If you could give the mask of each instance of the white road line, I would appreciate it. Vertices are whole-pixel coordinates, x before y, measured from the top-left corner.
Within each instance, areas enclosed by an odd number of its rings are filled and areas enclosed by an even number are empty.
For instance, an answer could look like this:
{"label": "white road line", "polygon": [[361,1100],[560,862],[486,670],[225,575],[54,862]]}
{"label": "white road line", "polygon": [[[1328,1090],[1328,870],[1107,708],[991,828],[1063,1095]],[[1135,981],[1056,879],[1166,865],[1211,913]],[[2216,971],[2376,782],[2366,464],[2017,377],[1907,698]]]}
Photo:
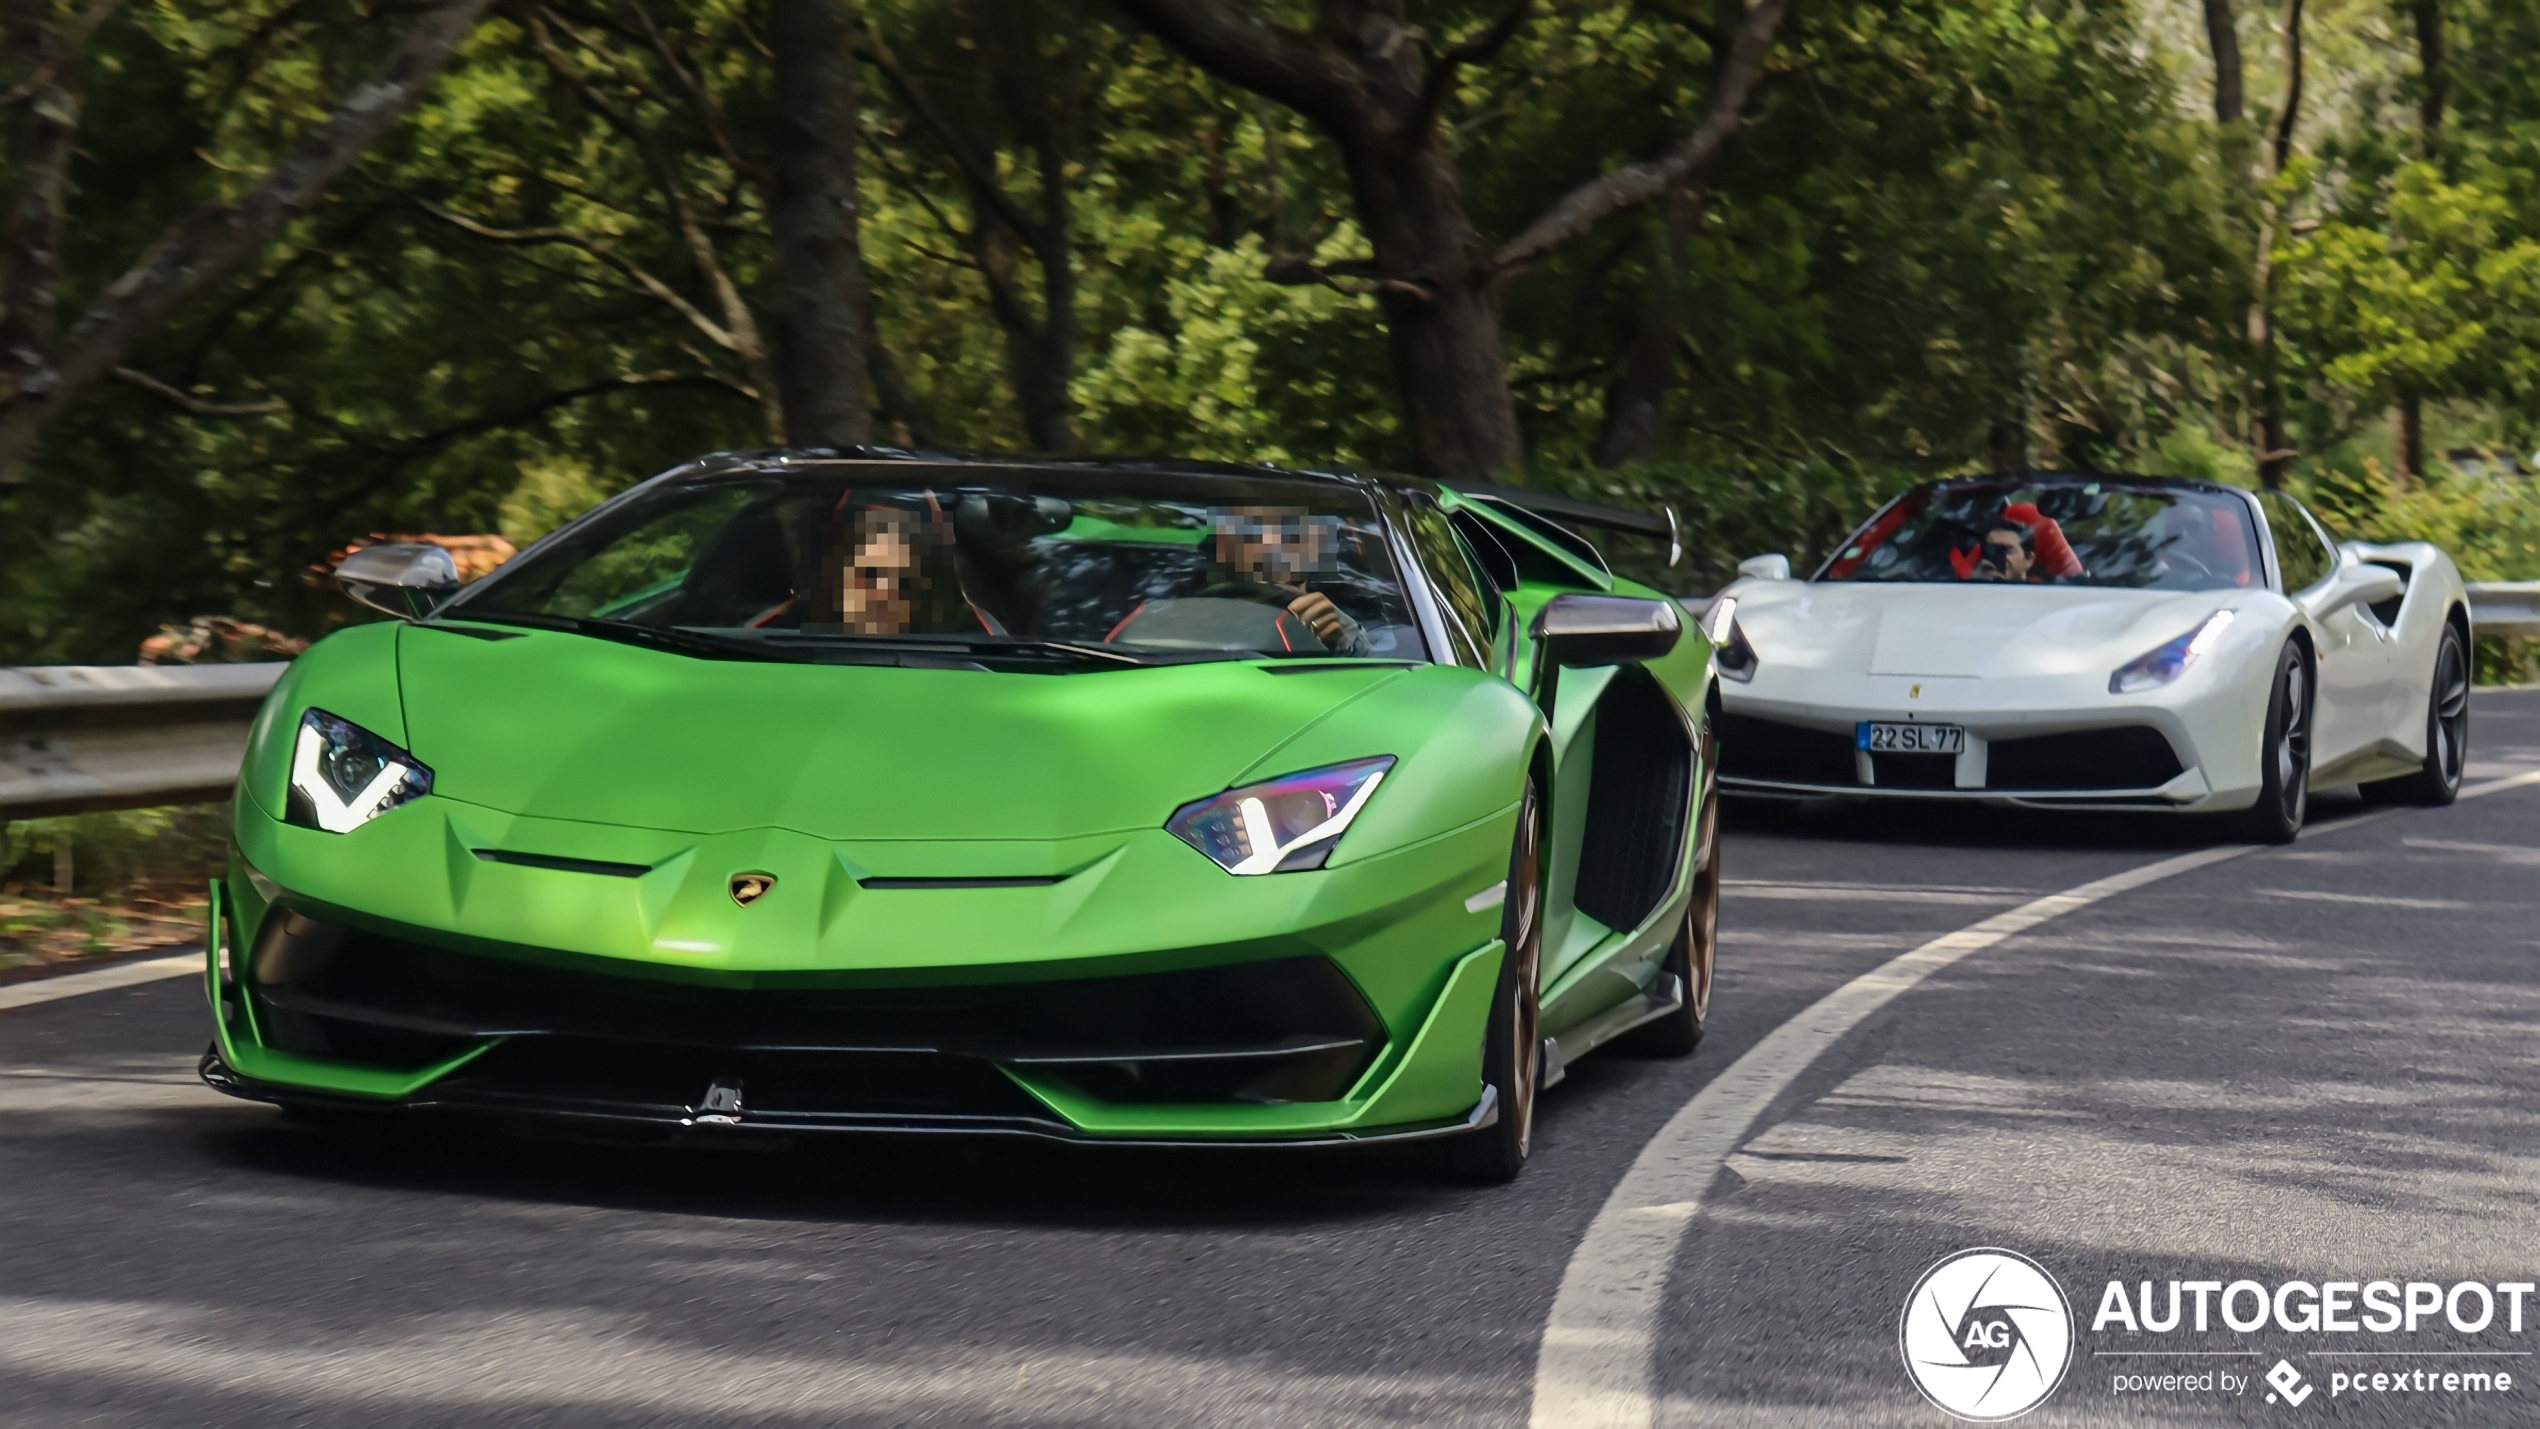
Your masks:
{"label": "white road line", "polygon": [[199,949],[166,957],[128,962],[92,971],[0,986],[0,1011],[28,1007],[83,994],[134,986],[169,978],[201,973],[205,965]]}
{"label": "white road line", "polygon": [[[2123,892],[2255,852],[2260,846],[2231,845],[2173,857],[2040,898],[1926,943],[1850,981],[1775,1029],[1705,1086],[1646,1144],[1602,1207],[1569,1261],[1539,1347],[1531,1420],[1532,1429],[1645,1429],[1655,1421],[1652,1388],[1657,1317],[1680,1243],[1718,1173],[1764,1112],[1814,1062],[1868,1017],[1930,976],[1972,953]],[[2463,788],[2462,799],[2540,783],[2540,769]],[[2395,807],[2304,830],[2305,834],[2341,832],[2403,811]]]}

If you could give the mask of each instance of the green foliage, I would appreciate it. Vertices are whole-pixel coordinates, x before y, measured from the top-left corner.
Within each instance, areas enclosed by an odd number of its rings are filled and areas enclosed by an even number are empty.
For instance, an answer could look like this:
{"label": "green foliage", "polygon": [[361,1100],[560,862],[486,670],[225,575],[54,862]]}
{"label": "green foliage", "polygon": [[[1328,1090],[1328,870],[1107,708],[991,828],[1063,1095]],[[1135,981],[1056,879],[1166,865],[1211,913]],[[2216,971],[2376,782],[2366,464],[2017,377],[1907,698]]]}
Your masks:
{"label": "green foliage", "polygon": [[2445,466],[2402,488],[2394,483],[2378,459],[2365,458],[2353,467],[2314,470],[2296,485],[2296,492],[2318,512],[2336,536],[2383,542],[2417,540],[2433,543],[2450,554],[2468,581],[2540,580],[2540,500],[2534,500],[2529,481],[2460,474]]}
{"label": "green foliage", "polygon": [[[1680,515],[1690,555],[1668,580],[1695,589],[1766,549],[1807,565],[1889,493],[1916,477],[2022,461],[2254,481],[2252,310],[2262,223],[2254,128],[2209,123],[2194,31],[2120,0],[1830,0],[1793,7],[1752,110],[1713,171],[1679,264],[1655,210],[1625,214],[1504,287],[1510,372],[1538,484]],[[152,339],[131,365],[209,406],[285,403],[266,415],[207,415],[125,383],[100,388],[52,432],[21,487],[0,487],[0,663],[125,660],[161,624],[219,612],[310,637],[363,615],[305,572],[331,550],[374,531],[500,532],[522,543],[650,472],[704,451],[772,440],[722,285],[766,325],[773,256],[753,157],[772,118],[755,0],[596,1],[565,10],[496,9],[425,103],[246,272]],[[1381,305],[1361,281],[1270,282],[1273,259],[1341,265],[1366,253],[1350,174],[1306,122],[1205,77],[1110,12],[1072,0],[873,0],[863,15],[941,120],[866,65],[862,241],[881,345],[909,400],[888,437],[965,449],[1027,446],[1017,332],[1064,318],[1072,442],[1078,449],[1393,468],[1409,460]],[[2453,113],[2434,143],[2415,132],[2415,51],[2379,14],[2323,17],[2297,164],[2272,187],[2276,323],[2299,482],[2352,531],[2439,539],[2477,575],[2532,575],[2533,487],[2442,474],[2404,487],[2388,479],[2387,405],[2418,396],[2437,443],[2540,445],[2540,0],[2450,2]],[[179,212],[240,188],[386,44],[382,12],[355,0],[149,0],[108,22],[80,70],[87,99],[63,297],[74,314]],[[1595,0],[1540,10],[1494,63],[1464,70],[1446,107],[1467,208],[1488,238],[1508,236],[1582,179],[1658,153],[1702,113],[1715,57],[1694,11]],[[1623,354],[1656,295],[1686,315],[1664,440],[1651,462],[1612,472],[1589,463]],[[1034,214],[1063,210],[1059,285],[1002,229],[959,145]],[[1412,21],[1432,40],[1475,33],[1499,8],[1476,0],[1417,0]],[[2259,108],[2274,91],[2272,42],[2244,23]],[[612,111],[549,62],[537,24]]]}
{"label": "green foliage", "polygon": [[2449,184],[2430,162],[2410,162],[2391,175],[2380,211],[2333,219],[2280,250],[2281,312],[2334,400],[2365,411],[2407,396],[2470,395],[2502,399],[2510,411],[2526,412],[2540,391],[2540,358],[2531,345],[2540,334],[2540,239],[2513,233],[2513,205],[2490,176]]}

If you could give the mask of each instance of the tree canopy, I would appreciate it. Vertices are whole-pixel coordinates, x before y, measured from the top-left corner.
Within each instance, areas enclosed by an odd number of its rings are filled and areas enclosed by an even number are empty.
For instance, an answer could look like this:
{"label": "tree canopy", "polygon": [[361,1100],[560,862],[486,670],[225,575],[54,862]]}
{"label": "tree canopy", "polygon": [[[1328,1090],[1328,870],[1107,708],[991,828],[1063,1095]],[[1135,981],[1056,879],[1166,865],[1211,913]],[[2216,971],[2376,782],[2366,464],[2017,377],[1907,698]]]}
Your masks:
{"label": "tree canopy", "polygon": [[[1684,512],[1704,575],[1766,545],[1807,550],[1899,483],[1937,473],[2034,465],[2159,471],[2301,485],[2345,521],[2447,531],[2478,575],[2540,575],[2530,482],[2455,471],[2530,465],[2540,409],[2540,0],[1913,0],[1577,0],[689,0],[8,0],[0,6],[0,101],[10,128],[0,239],[0,663],[125,660],[161,624],[216,613],[310,637],[355,614],[309,573],[329,552],[377,531],[498,532],[522,542],[643,475],[706,450],[870,440],[909,447],[1169,454],[1527,481]],[[140,301],[165,299],[111,352],[79,345]]]}

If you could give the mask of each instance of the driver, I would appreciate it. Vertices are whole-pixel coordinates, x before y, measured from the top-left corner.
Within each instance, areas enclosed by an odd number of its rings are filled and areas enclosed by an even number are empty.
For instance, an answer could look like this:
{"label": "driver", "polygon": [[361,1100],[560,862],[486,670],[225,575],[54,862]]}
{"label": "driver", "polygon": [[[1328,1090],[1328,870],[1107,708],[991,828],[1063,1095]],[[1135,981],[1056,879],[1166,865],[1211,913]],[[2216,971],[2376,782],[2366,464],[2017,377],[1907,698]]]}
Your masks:
{"label": "driver", "polygon": [[1986,532],[1980,549],[1981,561],[1973,570],[1973,579],[2019,583],[2043,583],[2045,576],[2038,570],[2035,535],[2027,525],[2005,516],[1995,521]]}
{"label": "driver", "polygon": [[1330,550],[1332,521],[1316,519],[1299,507],[1245,506],[1213,510],[1211,514],[1216,569],[1211,574],[1210,587],[1249,586],[1284,598],[1284,608],[1313,631],[1331,652],[1359,656],[1370,653],[1366,631],[1323,593],[1309,589],[1299,577],[1333,569],[1335,553]]}

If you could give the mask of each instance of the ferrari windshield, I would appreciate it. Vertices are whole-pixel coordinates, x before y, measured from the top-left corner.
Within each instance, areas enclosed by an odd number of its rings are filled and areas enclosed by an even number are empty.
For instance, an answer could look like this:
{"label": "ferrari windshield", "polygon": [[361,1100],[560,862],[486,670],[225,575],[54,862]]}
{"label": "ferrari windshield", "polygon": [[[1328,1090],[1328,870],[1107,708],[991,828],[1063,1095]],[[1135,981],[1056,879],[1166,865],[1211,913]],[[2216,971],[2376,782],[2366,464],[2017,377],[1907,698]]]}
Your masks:
{"label": "ferrari windshield", "polygon": [[2226,589],[2264,584],[2258,541],[2246,502],[2235,493],[2144,478],[1974,478],[1930,483],[1907,492],[1851,536],[1817,578],[1861,582],[1986,582],[2186,590]]}
{"label": "ferrari windshield", "polygon": [[1365,493],[1328,482],[1122,470],[798,461],[668,481],[607,509],[504,567],[443,610],[446,617],[543,625],[702,653],[813,660],[927,650],[1112,664],[1256,657],[1426,658],[1376,511]]}

